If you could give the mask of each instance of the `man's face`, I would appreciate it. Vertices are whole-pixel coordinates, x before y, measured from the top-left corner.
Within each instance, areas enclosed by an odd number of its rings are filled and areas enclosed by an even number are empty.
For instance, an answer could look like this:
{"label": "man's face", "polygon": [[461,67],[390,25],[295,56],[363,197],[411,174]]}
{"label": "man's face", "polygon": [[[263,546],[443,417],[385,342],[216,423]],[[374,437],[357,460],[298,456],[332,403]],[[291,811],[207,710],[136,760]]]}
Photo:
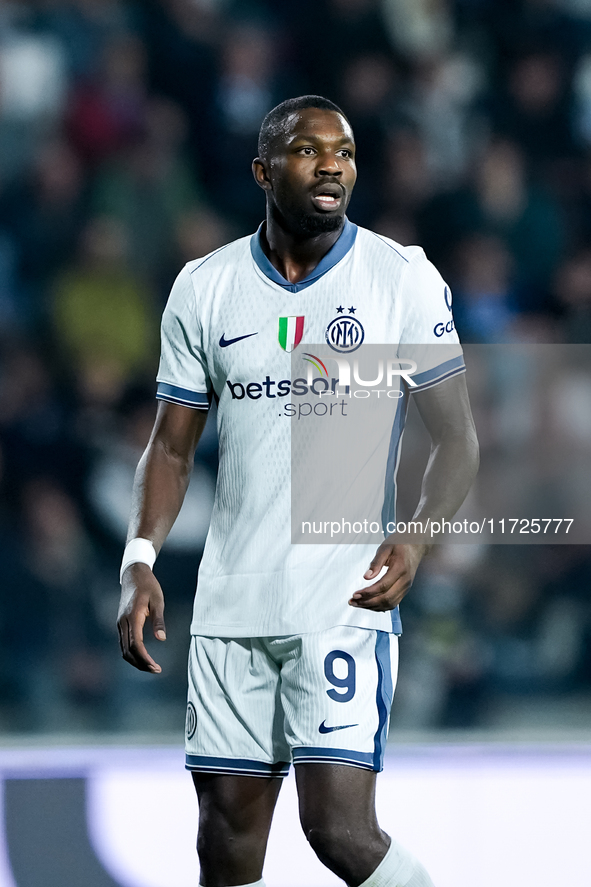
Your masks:
{"label": "man's face", "polygon": [[259,183],[267,191],[268,199],[291,233],[310,236],[337,230],[341,227],[356,179],[355,146],[352,130],[344,118],[338,113],[328,110],[311,108],[296,112],[288,117],[281,132],[276,136],[265,161],[255,163],[255,175]]}

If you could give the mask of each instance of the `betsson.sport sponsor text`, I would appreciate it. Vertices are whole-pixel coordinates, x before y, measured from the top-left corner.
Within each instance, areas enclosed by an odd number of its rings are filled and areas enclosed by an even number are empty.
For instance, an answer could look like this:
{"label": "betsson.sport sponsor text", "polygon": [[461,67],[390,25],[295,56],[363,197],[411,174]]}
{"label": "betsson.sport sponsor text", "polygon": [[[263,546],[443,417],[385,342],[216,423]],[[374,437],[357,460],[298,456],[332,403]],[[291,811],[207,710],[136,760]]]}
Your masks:
{"label": "betsson.sport sponsor text", "polygon": [[[274,380],[268,375],[260,382],[241,382],[225,381],[233,400],[244,401],[256,401],[262,398],[273,399],[290,396],[299,398],[312,395],[318,398],[327,397],[344,398],[339,404],[324,404],[326,409],[320,411],[310,403],[308,412],[302,413],[301,409],[303,405],[285,404],[284,415],[288,416],[317,415],[333,414],[334,406],[340,406],[340,415],[345,415],[346,398],[386,397],[397,400],[404,396],[399,382],[402,378],[410,388],[417,384],[410,378],[417,368],[415,361],[398,359],[385,361],[378,361],[377,374],[372,380],[361,379],[358,360],[353,363],[353,380],[360,388],[351,385],[351,369],[347,359],[335,359],[338,365],[339,378],[319,376],[313,377],[311,367],[308,367],[307,378]],[[386,388],[378,387],[385,382]]]}

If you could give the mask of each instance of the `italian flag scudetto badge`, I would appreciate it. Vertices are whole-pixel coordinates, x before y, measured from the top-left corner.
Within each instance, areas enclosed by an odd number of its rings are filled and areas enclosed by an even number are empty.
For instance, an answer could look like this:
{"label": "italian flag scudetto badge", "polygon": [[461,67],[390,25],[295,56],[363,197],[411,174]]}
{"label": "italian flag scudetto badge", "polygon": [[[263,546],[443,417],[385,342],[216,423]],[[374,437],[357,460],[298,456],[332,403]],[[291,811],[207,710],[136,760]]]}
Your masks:
{"label": "italian flag scudetto badge", "polygon": [[282,349],[289,353],[293,351],[298,345],[301,342],[304,330],[304,316],[288,316],[279,318],[278,335],[278,340]]}

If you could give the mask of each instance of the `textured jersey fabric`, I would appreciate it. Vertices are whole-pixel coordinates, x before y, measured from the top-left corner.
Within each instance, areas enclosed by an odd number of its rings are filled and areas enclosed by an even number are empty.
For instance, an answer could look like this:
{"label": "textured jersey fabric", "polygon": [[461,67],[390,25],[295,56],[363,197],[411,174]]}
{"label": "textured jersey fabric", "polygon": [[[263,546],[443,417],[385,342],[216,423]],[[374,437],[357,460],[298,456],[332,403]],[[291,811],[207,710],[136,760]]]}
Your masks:
{"label": "textured jersey fabric", "polygon": [[[292,545],[290,530],[291,480],[290,470],[291,416],[284,405],[298,399],[291,378],[290,351],[326,341],[337,349],[357,348],[355,336],[366,344],[395,343],[401,353],[413,354],[413,345],[423,346],[414,390],[422,390],[465,370],[451,315],[451,297],[444,281],[419,247],[404,247],[347,221],[338,241],[309,276],[295,285],[285,280],[266,258],[260,245],[260,231],[187,264],[174,283],[162,320],[162,351],[158,379],[158,398],[198,409],[207,409],[211,396],[218,400],[219,470],[212,519],[200,568],[191,629],[192,634],[222,637],[255,637],[287,635],[349,625],[400,633],[399,612],[377,613],[347,605],[353,591],[368,584],[363,578],[376,549],[376,544]],[[397,419],[395,449],[402,434],[404,417]],[[448,346],[443,361],[438,344],[453,346],[451,359]]]}

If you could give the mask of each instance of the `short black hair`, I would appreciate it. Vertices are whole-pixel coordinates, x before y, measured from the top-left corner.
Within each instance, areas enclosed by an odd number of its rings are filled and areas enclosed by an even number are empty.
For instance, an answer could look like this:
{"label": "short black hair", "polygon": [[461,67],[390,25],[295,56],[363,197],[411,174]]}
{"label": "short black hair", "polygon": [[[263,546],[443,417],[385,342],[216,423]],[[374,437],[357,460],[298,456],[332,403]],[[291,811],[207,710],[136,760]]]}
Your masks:
{"label": "short black hair", "polygon": [[258,139],[258,155],[263,158],[268,155],[269,148],[281,131],[286,117],[297,111],[312,108],[316,108],[335,112],[342,116],[350,126],[348,119],[340,107],[328,99],[317,95],[306,95],[284,101],[268,112],[261,124]]}

